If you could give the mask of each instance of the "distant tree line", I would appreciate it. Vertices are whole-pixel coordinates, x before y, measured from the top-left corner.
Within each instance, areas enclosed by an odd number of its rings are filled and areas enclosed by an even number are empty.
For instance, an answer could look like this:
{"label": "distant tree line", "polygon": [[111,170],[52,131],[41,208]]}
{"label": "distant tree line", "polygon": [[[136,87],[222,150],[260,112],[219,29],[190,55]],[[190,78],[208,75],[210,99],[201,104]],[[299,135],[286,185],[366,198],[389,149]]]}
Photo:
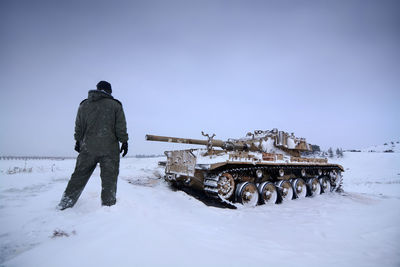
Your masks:
{"label": "distant tree line", "polygon": [[331,146],[327,152],[328,153],[324,152],[326,157],[327,155],[329,158],[333,158],[336,155],[337,158],[342,158],[344,156],[342,148],[337,148],[335,154],[334,151]]}
{"label": "distant tree line", "polygon": [[313,155],[321,157],[326,157],[333,158],[336,154],[336,157],[340,158],[344,156],[342,148],[338,148],[336,149],[336,153],[334,153],[334,151],[331,146],[327,151],[322,151],[318,145],[312,144],[311,147],[312,147],[312,151],[303,152],[302,154],[307,155]]}

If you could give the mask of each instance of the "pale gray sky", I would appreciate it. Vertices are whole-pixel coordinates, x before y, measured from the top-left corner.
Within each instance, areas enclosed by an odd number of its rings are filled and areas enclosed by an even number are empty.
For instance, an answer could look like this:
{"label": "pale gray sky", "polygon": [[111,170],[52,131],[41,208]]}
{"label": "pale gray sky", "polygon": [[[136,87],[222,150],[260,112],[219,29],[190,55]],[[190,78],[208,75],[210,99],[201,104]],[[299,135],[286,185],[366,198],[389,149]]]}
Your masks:
{"label": "pale gray sky", "polygon": [[400,1],[367,1],[233,1],[20,1],[2,0],[0,4],[0,77],[1,81],[0,118],[0,155],[75,155],[73,135],[75,115],[79,104],[100,79],[112,83],[114,96],[122,101],[126,114],[130,139],[130,155],[158,153],[178,146],[143,141],[146,133],[197,138],[201,138],[201,130],[216,134],[218,139],[241,136],[252,130],[277,128],[291,132],[321,146],[340,146],[344,148],[359,148],[400,138],[400,52]]}

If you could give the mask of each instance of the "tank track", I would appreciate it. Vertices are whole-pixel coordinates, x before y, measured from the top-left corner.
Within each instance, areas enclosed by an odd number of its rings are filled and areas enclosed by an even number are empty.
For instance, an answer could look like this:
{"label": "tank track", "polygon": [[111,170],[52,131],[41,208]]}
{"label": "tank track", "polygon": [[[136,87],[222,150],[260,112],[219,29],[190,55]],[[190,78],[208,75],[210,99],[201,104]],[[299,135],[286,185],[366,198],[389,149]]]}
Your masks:
{"label": "tank track", "polygon": [[[245,167],[237,168],[225,169],[217,173],[211,173],[206,177],[205,177],[203,182],[204,190],[207,196],[215,198],[232,205],[235,205],[235,203],[229,200],[220,197],[218,190],[218,182],[221,175],[225,173],[229,173],[233,175],[242,173],[253,174],[250,176],[254,176],[253,172],[254,173],[258,170],[265,170],[271,172],[271,173],[276,172],[282,169],[286,172],[292,173],[296,171],[300,171],[302,169],[315,171],[321,169],[325,176],[329,178],[332,186],[338,191],[341,192],[343,191],[342,187],[342,178],[341,176],[338,182],[338,185],[335,184],[329,174],[332,169],[340,172],[340,169],[336,167],[324,166],[318,166],[318,169],[314,166],[260,166],[258,167]],[[234,194],[230,199],[235,199],[235,191]],[[257,183],[257,176],[254,181]]]}
{"label": "tank track", "polygon": [[217,175],[207,176],[204,180],[204,189],[207,195],[215,197],[218,197],[218,181],[221,174],[225,172],[222,172]]}

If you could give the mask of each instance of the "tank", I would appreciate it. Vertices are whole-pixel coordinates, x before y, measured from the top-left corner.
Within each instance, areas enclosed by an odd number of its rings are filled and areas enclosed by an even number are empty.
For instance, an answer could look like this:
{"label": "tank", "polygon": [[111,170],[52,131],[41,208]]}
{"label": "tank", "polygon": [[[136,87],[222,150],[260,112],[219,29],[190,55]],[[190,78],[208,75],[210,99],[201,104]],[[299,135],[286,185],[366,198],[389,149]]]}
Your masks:
{"label": "tank", "polygon": [[312,155],[312,146],[303,138],[299,138],[292,134],[272,128],[272,130],[258,130],[248,133],[245,137],[237,139],[219,140],[214,139],[215,135],[201,134],[208,139],[203,140],[151,135],[146,135],[145,140],[189,144],[204,145],[204,148],[169,151],[165,151],[168,160],[160,164],[165,166],[165,180],[175,185],[186,186],[205,193],[209,197],[216,198],[222,201],[232,203],[240,203],[246,206],[281,203],[296,198],[315,197],[324,192],[342,191],[342,174],[344,170],[341,165],[329,163],[326,158],[319,158]]}

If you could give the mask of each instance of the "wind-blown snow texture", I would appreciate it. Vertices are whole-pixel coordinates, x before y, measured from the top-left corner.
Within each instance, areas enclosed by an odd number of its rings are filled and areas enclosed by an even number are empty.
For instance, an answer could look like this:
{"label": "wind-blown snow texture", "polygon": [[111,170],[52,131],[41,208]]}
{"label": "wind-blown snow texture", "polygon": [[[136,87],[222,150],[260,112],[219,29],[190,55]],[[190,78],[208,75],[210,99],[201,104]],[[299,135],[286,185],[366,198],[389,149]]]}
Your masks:
{"label": "wind-blown snow texture", "polygon": [[[16,166],[24,167],[24,161],[0,161],[0,266],[69,266],[227,266],[265,266],[270,263],[279,266],[400,266],[400,153],[362,153],[346,153],[343,159],[337,161],[345,167],[344,180],[345,194],[327,194],[281,204],[252,208],[226,209],[208,206],[184,192],[171,190],[165,182],[157,178],[163,170],[156,167],[158,159],[122,159],[116,207],[100,207],[100,186],[99,169],[96,170],[77,204],[74,208],[63,211],[55,209],[75,164],[74,160],[54,161],[45,160],[27,161],[27,167],[33,167],[32,173],[7,174],[7,170]],[[61,235],[53,237],[54,231]]]}

